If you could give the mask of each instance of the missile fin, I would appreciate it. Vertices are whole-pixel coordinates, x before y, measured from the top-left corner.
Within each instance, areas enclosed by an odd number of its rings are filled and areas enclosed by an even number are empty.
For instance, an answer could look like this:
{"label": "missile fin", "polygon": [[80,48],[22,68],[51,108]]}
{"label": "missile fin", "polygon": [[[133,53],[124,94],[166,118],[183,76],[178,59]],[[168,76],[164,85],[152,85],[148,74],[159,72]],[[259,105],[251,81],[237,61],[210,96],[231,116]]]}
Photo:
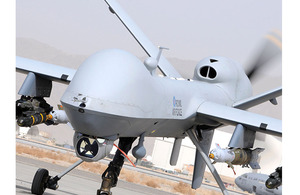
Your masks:
{"label": "missile fin", "polygon": [[258,162],[250,162],[249,164],[252,169],[260,169],[260,164],[259,166]]}
{"label": "missile fin", "polygon": [[259,156],[258,156],[263,150],[264,152],[264,148],[256,148],[256,149],[252,151],[251,159],[249,164],[252,169],[260,169],[260,166],[258,162],[257,163]]}

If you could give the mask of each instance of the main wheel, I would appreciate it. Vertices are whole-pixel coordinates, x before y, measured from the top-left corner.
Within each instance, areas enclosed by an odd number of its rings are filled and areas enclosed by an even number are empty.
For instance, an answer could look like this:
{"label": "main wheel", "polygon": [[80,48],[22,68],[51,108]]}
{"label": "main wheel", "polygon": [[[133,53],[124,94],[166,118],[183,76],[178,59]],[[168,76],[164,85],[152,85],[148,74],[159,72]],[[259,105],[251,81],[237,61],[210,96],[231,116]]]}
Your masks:
{"label": "main wheel", "polygon": [[97,191],[97,195],[112,195],[112,192],[101,192],[101,190],[99,188]]}
{"label": "main wheel", "polygon": [[31,190],[32,194],[41,195],[43,194],[46,188],[47,182],[49,178],[49,174],[48,170],[40,168],[41,169],[38,169],[33,179],[32,186],[31,185]]}

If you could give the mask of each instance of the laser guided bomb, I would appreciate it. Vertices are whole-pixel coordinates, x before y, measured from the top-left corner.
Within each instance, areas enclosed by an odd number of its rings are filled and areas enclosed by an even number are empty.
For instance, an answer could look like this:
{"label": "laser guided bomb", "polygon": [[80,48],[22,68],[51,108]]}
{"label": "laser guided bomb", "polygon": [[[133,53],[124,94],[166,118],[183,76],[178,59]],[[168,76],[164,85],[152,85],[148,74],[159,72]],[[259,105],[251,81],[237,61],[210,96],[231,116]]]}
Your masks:
{"label": "laser guided bomb", "polygon": [[240,165],[243,167],[249,167],[249,166],[253,169],[260,169],[260,166],[257,161],[258,159],[258,154],[265,150],[262,148],[257,148],[253,150],[246,148],[221,148],[219,144],[216,144],[216,148],[210,151],[209,158],[213,159],[214,160],[213,164],[217,163],[218,162],[223,162],[228,164],[228,167],[231,167],[236,175],[233,165]]}

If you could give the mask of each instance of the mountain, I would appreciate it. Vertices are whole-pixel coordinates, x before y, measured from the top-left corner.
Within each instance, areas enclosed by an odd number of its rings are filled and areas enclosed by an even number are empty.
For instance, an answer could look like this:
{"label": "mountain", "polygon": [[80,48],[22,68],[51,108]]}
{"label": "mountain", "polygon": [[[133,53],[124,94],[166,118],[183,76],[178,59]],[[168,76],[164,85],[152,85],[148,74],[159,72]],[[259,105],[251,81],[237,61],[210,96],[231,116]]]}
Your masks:
{"label": "mountain", "polygon": [[28,58],[53,64],[60,65],[68,67],[77,69],[79,66],[88,56],[80,55],[74,55],[66,53],[60,50],[48,45],[44,43],[42,43],[33,39],[25,38],[17,38],[16,41],[16,55],[19,56]]}

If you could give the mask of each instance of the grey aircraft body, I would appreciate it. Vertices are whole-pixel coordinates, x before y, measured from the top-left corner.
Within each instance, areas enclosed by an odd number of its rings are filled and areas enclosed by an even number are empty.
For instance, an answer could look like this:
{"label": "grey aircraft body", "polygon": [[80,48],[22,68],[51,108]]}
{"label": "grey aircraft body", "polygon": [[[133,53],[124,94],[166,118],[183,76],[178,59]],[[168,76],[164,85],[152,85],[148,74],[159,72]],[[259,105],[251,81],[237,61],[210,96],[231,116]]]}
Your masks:
{"label": "grey aircraft body", "polygon": [[[65,172],[55,177],[49,177],[47,171],[43,170],[36,173],[40,178],[44,176],[48,178],[47,185],[36,180],[33,185],[33,192],[47,188],[54,189],[58,188],[57,181],[64,175],[84,161],[97,161],[105,157],[110,151],[115,140],[127,138],[140,138],[139,143],[133,150],[133,155],[141,159],[145,153],[143,145],[144,137],[171,137],[175,138],[170,164],[176,164],[180,149],[181,141],[184,137],[189,136],[197,148],[192,186],[194,189],[200,187],[203,177],[205,165],[209,167],[217,181],[223,193],[228,194],[217,172],[207,156],[212,140],[214,129],[223,125],[232,125],[236,127],[231,139],[229,146],[237,148],[249,148],[253,147],[256,131],[276,136],[282,136],[281,120],[246,111],[249,108],[269,100],[275,105],[275,98],[281,95],[282,91],[281,86],[260,95],[252,96],[252,89],[250,81],[243,69],[239,64],[225,57],[215,56],[208,57],[202,60],[196,65],[193,79],[183,79],[180,75],[161,54],[164,48],[154,46],[118,4],[115,0],[107,0],[110,11],[118,17],[135,38],[149,56],[144,62],[126,51],[115,49],[107,49],[96,53],[84,61],[77,70],[18,57],[16,67],[18,72],[29,73],[18,93],[23,97],[17,101],[19,110],[18,124],[22,126],[30,126],[42,123],[51,124],[68,123],[74,130],[74,145],[76,153],[80,160]],[[64,110],[53,110],[42,98],[49,97],[52,89],[52,81],[69,84],[61,99]],[[99,194],[110,194],[108,188],[101,188]],[[161,76],[156,73],[158,69],[162,72]],[[104,182],[110,179],[103,176]],[[127,151],[127,147],[120,148]],[[130,149],[132,143],[128,145]]]}
{"label": "grey aircraft body", "polygon": [[236,185],[241,189],[250,193],[254,193],[257,195],[281,195],[282,193],[282,186],[277,187],[279,188],[272,189],[268,189],[265,185],[266,181],[269,177],[269,176],[265,174],[253,173],[246,173],[236,178],[235,181]]}

